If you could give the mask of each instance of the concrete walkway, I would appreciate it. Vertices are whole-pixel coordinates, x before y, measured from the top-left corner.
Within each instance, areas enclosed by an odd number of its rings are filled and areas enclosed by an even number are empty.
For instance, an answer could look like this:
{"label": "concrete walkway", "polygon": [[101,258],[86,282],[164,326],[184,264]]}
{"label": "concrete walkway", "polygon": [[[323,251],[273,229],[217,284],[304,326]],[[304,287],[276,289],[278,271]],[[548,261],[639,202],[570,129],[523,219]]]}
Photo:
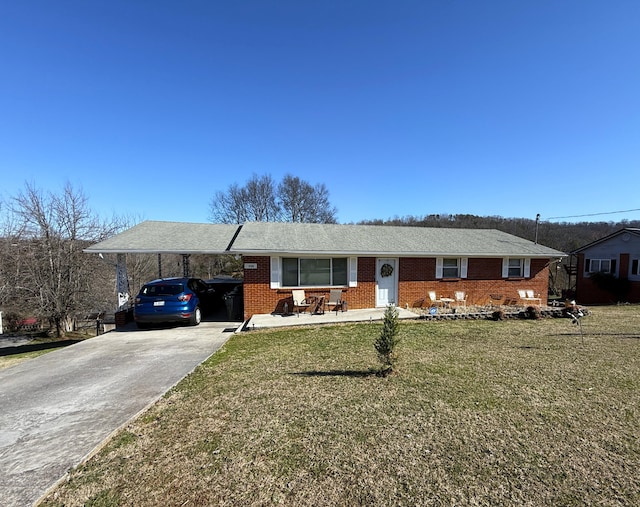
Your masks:
{"label": "concrete walkway", "polygon": [[[373,308],[369,309],[349,310],[345,312],[328,311],[323,314],[309,314],[305,312],[286,315],[278,314],[260,314],[252,316],[246,325],[245,329],[249,330],[265,328],[310,325],[331,324],[353,322],[366,322],[383,320],[385,308]],[[409,310],[398,308],[400,319],[419,319],[421,316]]]}
{"label": "concrete walkway", "polygon": [[97,449],[106,438],[154,402],[224,344],[233,331],[238,327],[239,323],[202,322],[198,327],[180,327],[139,331],[132,325],[123,331],[115,331],[51,352],[0,371],[0,505],[7,507],[32,505],[72,467],[76,466]]}

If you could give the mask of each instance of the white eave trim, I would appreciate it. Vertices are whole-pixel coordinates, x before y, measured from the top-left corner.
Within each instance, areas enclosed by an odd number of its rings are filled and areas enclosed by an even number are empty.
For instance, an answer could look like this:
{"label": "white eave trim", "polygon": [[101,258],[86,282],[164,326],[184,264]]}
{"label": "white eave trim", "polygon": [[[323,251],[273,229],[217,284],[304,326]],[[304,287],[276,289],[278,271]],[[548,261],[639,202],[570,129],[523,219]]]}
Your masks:
{"label": "white eave trim", "polygon": [[508,253],[483,253],[479,254],[452,252],[368,252],[342,251],[293,251],[279,250],[277,251],[239,250],[232,249],[224,253],[252,256],[339,256],[343,257],[347,256],[370,257],[405,257],[428,258],[440,257],[493,258],[515,257],[524,258],[539,258],[544,259],[565,257],[568,255],[560,252],[552,254]]}
{"label": "white eave trim", "polygon": [[200,254],[223,255],[228,255],[231,253],[227,250],[222,251],[204,250],[191,250],[187,249],[183,250],[176,250],[140,249],[129,249],[125,250],[119,249],[94,249],[88,248],[83,250],[84,253],[97,254],[129,254],[127,253],[136,254],[174,254],[178,255],[191,254]]}

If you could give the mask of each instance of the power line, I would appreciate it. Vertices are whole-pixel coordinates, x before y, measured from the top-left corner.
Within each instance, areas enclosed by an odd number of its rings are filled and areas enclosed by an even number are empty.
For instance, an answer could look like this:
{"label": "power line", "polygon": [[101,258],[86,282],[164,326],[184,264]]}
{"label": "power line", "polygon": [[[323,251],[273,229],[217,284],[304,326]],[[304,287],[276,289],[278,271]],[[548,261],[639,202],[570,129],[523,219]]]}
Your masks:
{"label": "power line", "polygon": [[560,219],[572,218],[593,217],[591,216],[607,215],[621,213],[626,213],[631,212],[640,211],[640,209],[631,209],[629,210],[616,211],[610,212],[606,212],[587,214],[567,216],[555,217],[548,217],[547,220]]}

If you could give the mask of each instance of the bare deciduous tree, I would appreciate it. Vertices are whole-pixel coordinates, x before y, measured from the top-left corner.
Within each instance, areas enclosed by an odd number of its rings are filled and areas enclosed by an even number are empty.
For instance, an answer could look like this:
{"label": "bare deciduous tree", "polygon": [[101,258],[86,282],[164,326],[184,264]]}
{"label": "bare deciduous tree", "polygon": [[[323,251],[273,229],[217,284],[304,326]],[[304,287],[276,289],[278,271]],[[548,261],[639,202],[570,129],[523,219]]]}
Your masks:
{"label": "bare deciduous tree", "polygon": [[310,223],[336,223],[336,209],[329,203],[329,193],[324,184],[319,184],[314,187],[307,182],[291,175],[286,175],[283,179],[278,188],[278,193],[281,210],[282,219],[287,222]]}
{"label": "bare deciduous tree", "polygon": [[82,250],[89,244],[104,239],[119,229],[117,219],[109,223],[103,222],[90,210],[86,196],[67,183],[61,194],[43,193],[31,184],[27,184],[24,191],[13,197],[10,206],[11,219],[5,223],[6,230],[5,238],[11,238],[7,254],[8,263],[15,271],[16,284],[13,289],[13,297],[19,297],[24,304],[52,322],[57,337],[72,329],[73,318],[80,312],[87,312],[95,308],[97,293],[92,286],[98,260],[93,256],[85,255]]}
{"label": "bare deciduous tree", "polygon": [[329,203],[329,193],[324,184],[313,186],[307,182],[291,175],[286,175],[281,183],[276,187],[272,178],[268,175],[260,177],[254,174],[250,180],[242,187],[234,183],[225,191],[216,192],[210,204],[211,211],[210,216],[211,221],[221,223],[242,223],[246,221],[278,221],[316,223],[336,223],[336,209]]}
{"label": "bare deciduous tree", "polygon": [[210,218],[214,222],[237,224],[247,221],[273,221],[278,220],[279,211],[276,200],[276,188],[271,176],[267,175],[260,177],[254,174],[248,182],[243,187],[233,184],[225,191],[217,191],[210,204],[211,213]]}

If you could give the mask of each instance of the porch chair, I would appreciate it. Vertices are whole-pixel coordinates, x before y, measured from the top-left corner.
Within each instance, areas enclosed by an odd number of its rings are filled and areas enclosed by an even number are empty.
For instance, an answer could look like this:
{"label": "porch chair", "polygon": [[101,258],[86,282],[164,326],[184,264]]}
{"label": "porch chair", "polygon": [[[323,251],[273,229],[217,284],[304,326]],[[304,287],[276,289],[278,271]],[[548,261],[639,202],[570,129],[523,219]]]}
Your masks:
{"label": "porch chair", "polygon": [[496,308],[502,306],[504,294],[490,294],[489,297],[489,302],[488,307],[491,309]]}
{"label": "porch chair", "polygon": [[306,298],[304,290],[298,289],[294,289],[292,292],[293,306],[292,310],[295,311],[297,310],[298,316],[299,316],[301,310],[304,311],[311,306],[312,302]]}
{"label": "porch chair", "polygon": [[443,304],[441,300],[438,299],[435,291],[428,291],[428,295],[432,306],[440,306]]}
{"label": "porch chair", "polygon": [[330,294],[328,299],[325,303],[329,310],[335,309],[337,314],[338,309],[343,310],[342,303],[342,289],[331,289]]}
{"label": "porch chair", "polygon": [[466,310],[466,304],[467,296],[465,292],[463,291],[456,291],[455,294],[455,300],[456,306],[460,306],[462,305]]}
{"label": "porch chair", "polygon": [[533,303],[539,305],[541,304],[541,298],[537,297],[536,298],[533,290],[518,290],[518,293],[521,301],[525,302],[525,304],[529,303]]}
{"label": "porch chair", "polygon": [[528,299],[535,302],[536,300],[538,305],[541,305],[541,298],[536,296],[535,295],[533,290],[528,290],[526,291],[527,297]]}

